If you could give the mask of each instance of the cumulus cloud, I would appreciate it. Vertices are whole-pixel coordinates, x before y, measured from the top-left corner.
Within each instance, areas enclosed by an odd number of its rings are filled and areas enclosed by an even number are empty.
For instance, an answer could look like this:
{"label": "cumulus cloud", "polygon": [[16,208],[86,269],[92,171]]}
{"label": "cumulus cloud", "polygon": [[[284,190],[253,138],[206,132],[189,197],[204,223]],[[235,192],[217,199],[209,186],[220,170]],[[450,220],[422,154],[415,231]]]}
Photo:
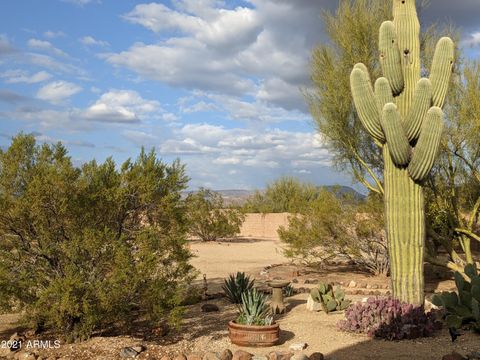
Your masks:
{"label": "cumulus cloud", "polygon": [[140,122],[142,118],[150,116],[162,110],[159,101],[143,99],[137,91],[127,90],[112,90],[102,95],[93,105],[84,110],[83,117],[89,120],[94,121],[112,123],[133,123]]}
{"label": "cumulus cloud", "polygon": [[52,103],[57,104],[81,91],[83,89],[76,84],[61,80],[52,82],[51,82],[40,88],[37,93],[36,97],[42,100],[48,101]]}
{"label": "cumulus cloud", "polygon": [[79,39],[79,41],[83,44],[87,46],[95,46],[106,47],[110,45],[107,41],[98,40],[91,36],[85,36]]}
{"label": "cumulus cloud", "polygon": [[0,89],[0,102],[3,102],[13,104],[17,103],[22,102],[28,99],[28,98],[24,96],[10,90],[6,89]]}
{"label": "cumulus cloud", "polygon": [[56,31],[48,30],[43,33],[44,37],[51,39],[56,38],[62,37],[66,37],[66,35],[65,33],[61,31]]}
{"label": "cumulus cloud", "polygon": [[133,130],[126,130],[122,132],[123,136],[138,146],[150,146],[157,141],[157,137],[154,135],[143,131]]}
{"label": "cumulus cloud", "polygon": [[47,51],[57,56],[68,57],[68,55],[63,51],[55,47],[48,41],[32,38],[27,41],[27,45],[31,48],[35,48],[34,49]]}
{"label": "cumulus cloud", "polygon": [[22,70],[16,69],[14,70],[8,70],[0,74],[0,77],[4,79],[6,83],[23,83],[32,84],[41,82],[51,79],[52,75],[45,71],[40,71],[33,74],[29,74],[28,72]]}
{"label": "cumulus cloud", "polygon": [[15,48],[14,48],[7,36],[3,34],[0,34],[0,57],[17,53],[19,51]]}
{"label": "cumulus cloud", "polygon": [[472,47],[475,47],[480,45],[480,31],[476,32],[474,32],[469,35],[464,41],[464,45]]}

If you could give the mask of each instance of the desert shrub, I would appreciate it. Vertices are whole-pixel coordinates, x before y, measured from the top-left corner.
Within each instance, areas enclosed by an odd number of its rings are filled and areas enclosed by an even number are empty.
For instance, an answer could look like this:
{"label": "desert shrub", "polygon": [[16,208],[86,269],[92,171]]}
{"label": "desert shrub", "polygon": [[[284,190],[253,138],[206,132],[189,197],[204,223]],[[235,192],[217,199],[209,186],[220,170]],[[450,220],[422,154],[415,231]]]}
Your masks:
{"label": "desert shrub", "polygon": [[240,227],[243,222],[245,217],[239,210],[231,208],[226,210],[224,203],[223,198],[219,193],[206,189],[202,188],[198,191],[188,195],[186,201],[188,209],[187,213],[189,222],[189,232],[193,235],[198,237],[204,241],[213,241],[219,238],[233,237],[240,232]]}
{"label": "desert shrub", "polygon": [[410,304],[403,303],[396,299],[390,298],[368,298],[365,303],[359,302],[350,306],[345,313],[345,320],[341,320],[337,325],[339,329],[343,331],[367,334],[368,336],[392,340],[410,339],[414,338],[431,336],[439,325],[435,314],[431,312],[425,313],[423,307]]}
{"label": "desert shrub", "polygon": [[386,242],[381,201],[368,199],[363,202],[356,201],[347,195],[343,195],[324,189],[320,189],[315,200],[311,200],[301,212],[290,216],[288,227],[280,227],[278,233],[281,240],[286,246],[284,250],[286,256],[291,258],[298,259],[307,264],[321,263],[337,256],[343,257],[353,261],[375,275],[382,274],[387,276],[389,268],[388,253]]}
{"label": "desert shrub", "polygon": [[291,177],[282,177],[277,180],[269,184],[263,192],[257,191],[250,197],[247,200],[243,207],[245,212],[258,213],[280,213],[285,212],[296,213],[301,211],[307,206],[309,202],[317,197],[318,190],[314,185],[303,183],[296,179]]}
{"label": "desert shrub", "polygon": [[230,274],[228,278],[224,280],[222,287],[227,297],[232,303],[236,304],[240,304],[242,301],[242,294],[248,291],[252,288],[254,284],[254,280],[249,277],[243,272],[238,272],[235,274]]}
{"label": "desert shrub", "polygon": [[32,325],[50,328],[63,334],[67,340],[86,339],[94,332],[115,325],[128,325],[136,314],[142,314],[154,321],[159,321],[169,314],[176,315],[184,287],[195,276],[189,261],[191,255],[186,246],[185,210],[181,198],[181,192],[187,184],[184,167],[177,160],[169,166],[157,159],[155,153],[142,151],[135,161],[126,160],[118,170],[113,160],[107,159],[102,165],[92,161],[79,168],[73,166],[63,145],[37,145],[33,136],[20,135],[14,138],[9,148],[0,152],[0,297],[3,310],[8,311],[13,304],[22,308]]}
{"label": "desert shrub", "polygon": [[464,273],[467,278],[464,278],[459,271],[454,273],[457,292],[444,292],[432,295],[432,303],[437,306],[441,306],[445,311],[445,320],[449,328],[454,328],[458,329],[464,327],[472,327],[475,331],[480,332],[480,277],[475,265],[469,264],[464,267]]}

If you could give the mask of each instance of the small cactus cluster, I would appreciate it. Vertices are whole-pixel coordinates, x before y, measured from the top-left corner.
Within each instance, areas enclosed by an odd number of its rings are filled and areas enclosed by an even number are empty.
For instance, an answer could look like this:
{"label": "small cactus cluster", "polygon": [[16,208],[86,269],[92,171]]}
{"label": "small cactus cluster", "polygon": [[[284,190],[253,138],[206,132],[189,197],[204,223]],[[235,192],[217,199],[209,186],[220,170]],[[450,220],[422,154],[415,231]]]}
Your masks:
{"label": "small cactus cluster", "polygon": [[465,279],[459,272],[455,272],[455,281],[457,288],[457,292],[443,292],[435,295],[431,298],[434,305],[443,307],[446,312],[446,322],[448,327],[458,329],[465,325],[470,326],[476,331],[480,333],[480,277],[475,266],[471,264],[467,264],[464,270],[465,275],[469,279]]}
{"label": "small cactus cluster", "polygon": [[345,313],[345,319],[338,322],[337,326],[340,330],[349,332],[362,333],[372,337],[380,338],[388,340],[394,340],[411,339],[421,337],[427,337],[433,335],[434,331],[442,325],[436,319],[435,314],[431,312],[425,313],[423,307],[405,303],[393,298],[375,298],[371,297],[364,302],[357,303],[349,307]]}
{"label": "small cactus cluster", "polygon": [[313,300],[321,304],[324,311],[327,313],[334,311],[341,311],[347,309],[351,302],[350,300],[345,300],[345,292],[339,287],[335,288],[335,290],[331,284],[324,283],[320,283],[317,288],[312,289],[310,293]]}

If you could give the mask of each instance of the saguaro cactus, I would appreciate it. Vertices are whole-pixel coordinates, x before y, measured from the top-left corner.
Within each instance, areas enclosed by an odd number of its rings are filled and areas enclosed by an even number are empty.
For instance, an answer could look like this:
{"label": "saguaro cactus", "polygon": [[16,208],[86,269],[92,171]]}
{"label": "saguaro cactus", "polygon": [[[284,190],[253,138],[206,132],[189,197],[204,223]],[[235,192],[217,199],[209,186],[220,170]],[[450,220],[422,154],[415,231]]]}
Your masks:
{"label": "saguaro cactus", "polygon": [[391,278],[394,297],[413,304],[424,304],[424,277],[423,270],[425,231],[424,198],[422,184],[432,168],[439,147],[443,126],[443,115],[442,108],[447,91],[454,58],[454,45],[451,39],[446,37],[440,39],[436,47],[429,78],[420,78],[420,43],[419,39],[420,27],[416,11],[415,0],[393,0],[393,21],[386,21],[381,25],[379,35],[380,61],[384,77],[378,78],[373,88],[366,66],[360,63],[356,64],[351,74],[351,89],[358,115],[365,128],[382,149],[384,160],[384,191],[389,253],[391,265]]}

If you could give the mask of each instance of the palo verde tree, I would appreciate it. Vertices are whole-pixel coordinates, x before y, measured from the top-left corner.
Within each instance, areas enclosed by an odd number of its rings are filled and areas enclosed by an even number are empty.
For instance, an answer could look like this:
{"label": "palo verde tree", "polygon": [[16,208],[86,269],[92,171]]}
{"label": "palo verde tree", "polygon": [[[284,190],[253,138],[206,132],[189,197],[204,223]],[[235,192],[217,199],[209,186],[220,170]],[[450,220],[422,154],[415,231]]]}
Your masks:
{"label": "palo verde tree", "polygon": [[417,15],[415,0],[393,0],[393,21],[384,21],[380,27],[379,45],[380,53],[380,62],[384,76],[378,78],[373,86],[366,66],[362,63],[356,64],[351,74],[351,89],[357,112],[364,127],[382,149],[384,164],[385,207],[393,293],[396,298],[409,303],[424,304],[424,277],[423,270],[425,239],[426,235],[423,184],[432,167],[438,151],[443,131],[444,115],[442,109],[447,92],[454,59],[454,46],[452,40],[447,37],[441,38],[438,42],[432,64],[429,78],[421,78],[420,49],[420,26]]}

